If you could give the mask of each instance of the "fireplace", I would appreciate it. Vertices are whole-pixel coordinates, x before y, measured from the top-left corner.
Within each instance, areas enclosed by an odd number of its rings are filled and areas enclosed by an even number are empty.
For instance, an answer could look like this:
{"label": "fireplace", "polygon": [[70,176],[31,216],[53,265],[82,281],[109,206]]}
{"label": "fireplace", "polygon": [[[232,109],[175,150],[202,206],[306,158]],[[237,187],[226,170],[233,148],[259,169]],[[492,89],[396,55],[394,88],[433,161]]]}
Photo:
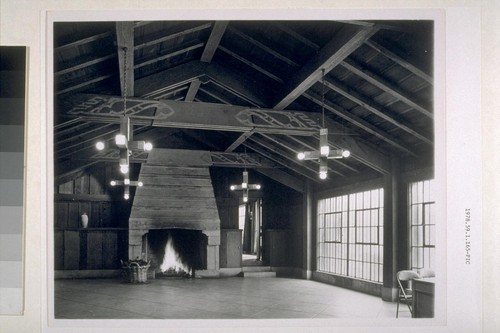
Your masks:
{"label": "fireplace", "polygon": [[146,251],[146,256],[151,263],[150,270],[154,271],[157,277],[166,276],[193,276],[195,271],[206,270],[207,266],[206,259],[206,252],[208,237],[199,230],[175,229],[152,229],[144,237],[143,243],[145,243]]}
{"label": "fireplace", "polygon": [[151,260],[152,267],[156,272],[161,270],[161,262],[166,251],[165,248],[169,239],[183,262],[196,272],[196,276],[220,276],[219,258],[220,234],[220,220],[208,167],[180,167],[168,165],[170,156],[163,154],[162,150],[153,150],[148,157],[147,163],[143,164],[140,171],[139,180],[143,182],[145,186],[137,188],[134,197],[129,222],[129,259],[141,258],[147,260]]}

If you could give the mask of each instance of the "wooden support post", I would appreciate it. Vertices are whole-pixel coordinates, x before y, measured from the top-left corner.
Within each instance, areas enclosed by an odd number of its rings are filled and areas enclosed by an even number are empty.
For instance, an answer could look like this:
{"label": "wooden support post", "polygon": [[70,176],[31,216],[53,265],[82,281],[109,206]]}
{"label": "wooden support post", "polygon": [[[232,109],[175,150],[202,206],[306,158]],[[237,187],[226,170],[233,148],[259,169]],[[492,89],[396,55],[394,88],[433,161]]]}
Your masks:
{"label": "wooden support post", "polygon": [[398,268],[397,262],[398,248],[398,224],[405,223],[405,219],[399,219],[399,212],[400,162],[398,157],[391,155],[391,172],[384,176],[384,246],[383,255],[384,257],[382,299],[388,301],[395,301],[397,296],[397,284],[396,275]]}
{"label": "wooden support post", "polygon": [[311,181],[307,181],[306,185],[306,189],[303,195],[303,216],[303,266],[303,278],[308,279],[308,280],[312,278],[313,256],[313,245],[312,241],[313,225],[313,213],[314,209],[313,205],[312,186]]}

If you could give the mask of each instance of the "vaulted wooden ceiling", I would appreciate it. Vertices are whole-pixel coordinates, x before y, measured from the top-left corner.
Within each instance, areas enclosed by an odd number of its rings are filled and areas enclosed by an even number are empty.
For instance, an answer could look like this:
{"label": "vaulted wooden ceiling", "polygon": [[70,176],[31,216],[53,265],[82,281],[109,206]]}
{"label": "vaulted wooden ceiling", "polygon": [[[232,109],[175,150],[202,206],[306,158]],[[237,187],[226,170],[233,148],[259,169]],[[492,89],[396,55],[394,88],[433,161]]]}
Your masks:
{"label": "vaulted wooden ceiling", "polygon": [[[391,156],[399,156],[405,165],[431,166],[433,162],[434,133],[433,118],[433,21],[142,21],[138,22],[56,22],[54,28],[55,162],[56,180],[63,182],[90,166],[108,161],[113,157],[97,154],[93,146],[97,140],[110,140],[119,130],[119,118],[124,109],[124,98],[134,126],[134,138],[151,140],[156,148],[209,151],[214,165],[254,167],[265,175],[298,189],[307,178],[319,184],[318,163],[314,161],[300,161],[295,157],[299,151],[318,149],[323,109],[331,146],[351,150],[350,158],[329,161],[329,177],[325,183],[341,182],[351,177],[389,173]],[[131,156],[134,162],[144,162],[144,155]]]}

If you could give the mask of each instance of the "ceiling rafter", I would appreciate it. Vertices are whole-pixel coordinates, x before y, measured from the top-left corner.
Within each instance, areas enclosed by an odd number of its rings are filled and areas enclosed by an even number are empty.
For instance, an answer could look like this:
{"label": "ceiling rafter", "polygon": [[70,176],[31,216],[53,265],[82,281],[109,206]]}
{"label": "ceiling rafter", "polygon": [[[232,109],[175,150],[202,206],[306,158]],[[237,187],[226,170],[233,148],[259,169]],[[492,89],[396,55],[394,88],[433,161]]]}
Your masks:
{"label": "ceiling rafter", "polygon": [[194,101],[194,99],[197,93],[200,88],[201,82],[199,79],[194,79],[196,80],[191,81],[188,91],[186,94],[185,100],[186,102],[190,102]]}
{"label": "ceiling rafter", "polygon": [[220,102],[221,103],[228,105],[229,105],[233,104],[231,103],[226,99],[214,93],[213,93],[206,89],[202,88],[200,88],[200,92],[201,91],[205,94]]}
{"label": "ceiling rafter", "polygon": [[282,83],[284,83],[284,80],[267,70],[260,66],[230,50],[222,46],[219,46],[219,49],[234,58],[252,68],[256,70],[262,74],[272,79],[277,82]]}
{"label": "ceiling rafter", "polygon": [[304,182],[289,174],[280,169],[264,169],[258,168],[254,170],[258,172],[265,176],[274,180],[280,183],[301,193],[305,193],[305,182]]}
{"label": "ceiling rafter", "polygon": [[212,62],[209,66],[205,67],[206,73],[211,79],[211,81],[231,92],[250,103],[256,106],[269,105],[270,103],[265,98],[265,88],[258,86],[255,82],[248,79],[241,73],[234,72],[214,62]]}
{"label": "ceiling rafter", "polygon": [[[231,22],[206,21],[199,23],[157,22],[144,29],[137,28],[152,22],[134,22],[128,43],[135,50],[141,50],[130,63],[134,65],[137,79],[133,88],[138,99],[127,93],[133,101],[127,112],[145,111],[134,122],[136,128],[142,126],[152,129],[148,133],[155,133],[154,140],[167,140],[165,134],[175,127],[182,135],[173,137],[173,147],[177,144],[191,148],[204,147],[211,141],[214,151],[239,151],[238,147],[251,145],[281,161],[279,165],[291,173],[281,170],[283,175],[303,175],[308,179],[318,181],[314,163],[305,163],[315,170],[307,170],[297,163],[294,149],[303,146],[313,150],[316,146],[319,113],[315,105],[325,104],[325,109],[337,116],[326,119],[329,130],[348,133],[331,139],[332,147],[348,149],[353,153],[349,159],[336,161],[339,172],[350,176],[390,172],[389,154],[395,153],[410,161],[414,157],[426,158],[433,145],[432,125],[433,118],[431,86],[432,77],[424,78],[406,57],[398,57],[404,47],[408,48],[408,54],[423,55],[411,44],[399,42],[399,27],[411,34],[419,29],[412,25],[395,23],[395,32],[377,35],[377,44],[370,39],[377,29],[389,28],[369,22],[352,21],[322,22],[318,27],[292,21],[269,22],[269,29],[250,25],[242,27]],[[102,42],[96,35],[70,47],[55,49],[56,87],[56,94],[60,97],[57,104],[59,125],[54,127],[59,149],[99,135],[100,129],[115,125],[98,125],[111,121],[97,114],[105,110],[119,112],[120,96],[110,96],[109,104],[101,104],[87,116],[63,114],[79,99],[88,106],[97,100],[85,102],[77,92],[118,95],[118,82],[123,81],[116,69],[125,62],[116,61],[117,66],[101,66],[109,63],[120,55],[119,27],[107,25],[109,32],[101,34]],[[304,110],[299,113],[315,119],[315,126],[308,124],[312,132],[305,139],[302,132],[232,123],[222,123],[223,116],[213,116],[219,113],[223,114],[234,105],[239,104],[250,113],[259,110],[250,122],[286,108]],[[360,117],[334,103],[333,91],[327,94],[333,98],[322,103],[316,88],[323,76],[321,70],[326,64],[332,68],[343,66],[327,75],[327,86],[345,99],[347,105],[352,105],[369,118]],[[74,148],[74,154],[57,159],[59,165],[69,165],[69,159],[81,157],[94,151],[90,141]],[[73,31],[85,36],[84,28],[67,23],[59,35],[66,36]],[[218,62],[213,60],[214,54],[230,57],[236,55],[241,60]],[[117,40],[116,49],[119,53],[99,48],[104,43],[112,48],[110,41],[116,35]],[[168,112],[185,113],[184,117],[159,119]],[[298,89],[296,95],[285,101],[287,89]],[[208,108],[214,102],[228,104],[218,110]],[[367,57],[362,57],[356,49],[366,44]],[[295,75],[290,78],[275,73],[283,73],[295,69]],[[202,141],[190,140],[189,136],[196,133],[201,135]],[[337,130],[345,120],[349,121],[348,129]],[[300,177],[295,187],[303,189],[304,180]],[[281,109],[271,107],[279,102],[287,104]],[[140,54],[144,62],[149,61],[152,66],[141,66]],[[190,110],[189,105],[202,105],[194,111]],[[297,57],[286,52],[292,49],[297,51]],[[303,78],[303,87],[293,83]],[[239,39],[242,43],[229,43],[230,39]],[[223,24],[223,29],[217,33],[216,26]],[[337,51],[332,51],[335,41],[339,46]],[[162,60],[163,55],[176,61]],[[201,53],[211,53],[207,60]],[[140,109],[149,102],[150,109]],[[198,114],[204,119],[195,119],[194,113]],[[350,79],[356,80],[359,84],[350,84]],[[378,45],[379,39],[388,49]],[[332,172],[332,180],[340,178]],[[198,56],[198,60],[183,63]],[[180,109],[176,103],[186,103]],[[197,46],[193,53],[189,46]],[[70,79],[80,75],[79,81]],[[255,52],[244,52],[248,47]],[[276,154],[275,147],[284,155]],[[330,53],[326,52],[327,46],[331,46]],[[280,39],[279,44],[269,42]],[[299,67],[295,59],[301,59]],[[229,130],[234,134],[223,134]],[[246,65],[239,64],[242,59]]]}
{"label": "ceiling rafter", "polygon": [[136,50],[162,43],[163,42],[188,35],[193,33],[207,29],[211,27],[211,23],[206,23],[198,26],[186,29],[175,33],[169,34],[165,36],[159,37],[149,41],[141,43],[137,43],[134,48]]}
{"label": "ceiling rafter", "polygon": [[292,66],[297,67],[300,65],[272,48],[268,46],[249,36],[238,29],[233,27],[228,27],[228,31],[238,36],[244,40],[258,47],[263,50],[269,54],[273,55],[276,58]]}
{"label": "ceiling rafter", "polygon": [[162,71],[136,80],[135,84],[136,88],[136,95],[145,98],[153,98],[155,95],[163,93],[173,88],[188,84],[195,79],[201,79],[201,77],[206,75],[206,65],[198,61],[191,61],[171,69]]}
{"label": "ceiling rafter", "polygon": [[114,32],[112,31],[109,31],[98,34],[85,38],[74,41],[54,48],[54,52],[59,52],[67,49],[81,46],[85,44],[91,43],[100,39],[102,39],[113,36]]}
{"label": "ceiling rafter", "polygon": [[375,73],[365,68],[361,65],[350,59],[346,59],[340,64],[346,69],[364,79],[375,86],[393,96],[397,100],[401,101],[422,114],[432,119],[434,118],[433,113],[413,100],[412,98],[408,96],[408,93],[403,91],[395,85],[389,82]]}
{"label": "ceiling rafter", "polygon": [[[146,124],[161,127],[172,127],[243,132],[253,129],[257,132],[291,135],[316,135],[319,128],[319,114],[290,111],[282,111],[209,103],[189,103],[166,100],[158,101],[134,98],[129,100],[128,106],[137,113],[131,116],[137,124]],[[80,117],[88,121],[105,122],[119,122],[118,118],[109,112],[114,109],[114,105],[121,105],[121,99],[112,96],[90,95],[81,94],[66,100],[69,108],[65,111],[67,116]],[[346,136],[341,140],[359,161],[383,173],[389,172],[388,163],[383,155],[374,151],[361,142],[354,142],[354,138]]]}
{"label": "ceiling rafter", "polygon": [[306,64],[287,82],[278,95],[278,99],[273,108],[283,110],[294,101],[315,83],[321,79],[324,73],[327,73],[335,67],[378,31],[378,29],[373,27],[368,28],[350,25],[346,25]]}
{"label": "ceiling rafter", "polygon": [[413,156],[417,155],[408,148],[404,146],[395,139],[391,137],[370,123],[357,116],[352,113],[333,103],[327,101],[323,102],[320,96],[311,91],[310,91],[303,94],[304,97],[310,100],[319,105],[323,105],[326,110],[348,121],[354,125],[369,133],[386,142],[398,149],[404,152]]}
{"label": "ceiling rafter", "polygon": [[101,124],[92,127],[88,127],[84,130],[78,132],[78,136],[76,137],[72,136],[64,139],[58,139],[56,145],[57,146],[62,146],[67,149],[68,142],[69,143],[76,140],[80,143],[83,137],[87,137],[93,133],[97,133],[102,132],[103,129],[112,128],[115,132],[117,128],[115,124]]}
{"label": "ceiling rafter", "polygon": [[422,141],[428,144],[433,144],[432,140],[414,130],[400,121],[395,119],[382,111],[382,107],[377,105],[372,101],[358,93],[352,89],[348,87],[343,83],[338,80],[330,78],[325,78],[324,83],[328,88],[338,93],[367,110],[388,122],[394,125],[400,129],[412,135]]}
{"label": "ceiling rafter", "polygon": [[95,83],[103,81],[116,76],[115,74],[109,74],[107,75],[102,75],[91,78],[85,81],[75,85],[67,84],[68,87],[64,89],[59,90],[56,92],[56,96],[59,96],[64,94],[67,93],[73,92],[84,87],[86,87]]}
{"label": "ceiling rafter", "polygon": [[[304,182],[289,174],[278,167],[270,169],[271,168],[255,168],[254,170],[284,185],[294,189],[299,192],[303,192],[304,186]],[[211,147],[211,149],[217,150],[219,148],[217,146],[209,142],[207,142],[205,138],[201,138],[195,133],[189,133],[188,136],[196,140],[201,141]],[[261,159],[265,160],[265,163],[272,164],[280,164],[272,159],[268,158],[261,153]]]}
{"label": "ceiling rafter", "polygon": [[255,133],[253,130],[251,130],[241,134],[229,147],[227,147],[225,151],[227,152],[231,152],[233,151],[242,144],[246,140]]}
{"label": "ceiling rafter", "polygon": [[83,69],[87,67],[101,63],[106,61],[110,59],[116,58],[116,54],[110,54],[112,55],[108,55],[88,60],[83,62],[58,71],[54,75],[59,76]]}
{"label": "ceiling rafter", "polygon": [[160,56],[156,56],[148,60],[140,62],[133,67],[136,69],[166,60],[174,57],[203,47],[205,43],[201,42],[193,41],[186,45],[182,45],[174,50],[169,50],[171,51]]}
{"label": "ceiling rafter", "polygon": [[[55,151],[56,158],[59,160],[62,160],[68,157],[81,156],[78,158],[86,159],[95,154],[95,142],[99,140],[108,141],[113,140],[115,135],[119,129],[117,126],[114,130],[106,130],[105,128],[101,128],[102,132],[93,135],[86,138],[79,138],[78,142],[72,145],[67,145],[60,148]],[[133,129],[134,136],[140,133],[149,128],[148,126],[140,126]]]}
{"label": "ceiling rafter", "polygon": [[319,50],[320,46],[306,38],[297,32],[290,28],[284,24],[279,22],[274,22],[273,24],[281,30],[297,40],[307,46],[313,49],[314,50]]}
{"label": "ceiling rafter", "polygon": [[318,181],[317,170],[312,171],[305,168],[303,164],[299,165],[295,163],[290,163],[290,160],[285,158],[280,155],[274,154],[269,149],[254,141],[254,137],[253,136],[243,143],[244,146],[269,159],[281,165],[285,168],[287,168],[298,174],[316,182]]}
{"label": "ceiling rafter", "polygon": [[205,49],[203,51],[200,61],[208,63],[212,61],[214,55],[219,46],[221,40],[225,32],[229,22],[227,21],[216,21],[211,32],[209,37],[206,43]]}
{"label": "ceiling rafter", "polygon": [[[295,163],[303,163],[297,159],[296,156],[299,151],[299,150],[296,149],[273,137],[269,135],[262,134],[259,134],[259,135],[275,144],[273,145],[267,145],[268,148],[292,161]],[[286,150],[292,153],[291,157],[289,154],[281,153],[281,150],[277,150],[275,146],[280,146],[284,148]],[[334,173],[340,176],[345,177],[345,174],[342,173],[336,170],[329,167],[329,170]],[[319,164],[319,162],[313,161],[310,163]],[[262,145],[263,145],[267,146],[264,144],[264,141],[260,141]]]}
{"label": "ceiling rafter", "polygon": [[373,41],[367,41],[365,44],[382,54],[406,69],[415,75],[426,81],[433,86],[433,80],[432,76],[431,76],[397,55],[386,48]]}
{"label": "ceiling rafter", "polygon": [[62,123],[54,126],[54,137],[59,138],[68,134],[74,135],[75,133],[76,132],[89,126],[91,124],[88,122],[84,122],[80,119],[79,118],[76,118],[69,120]]}

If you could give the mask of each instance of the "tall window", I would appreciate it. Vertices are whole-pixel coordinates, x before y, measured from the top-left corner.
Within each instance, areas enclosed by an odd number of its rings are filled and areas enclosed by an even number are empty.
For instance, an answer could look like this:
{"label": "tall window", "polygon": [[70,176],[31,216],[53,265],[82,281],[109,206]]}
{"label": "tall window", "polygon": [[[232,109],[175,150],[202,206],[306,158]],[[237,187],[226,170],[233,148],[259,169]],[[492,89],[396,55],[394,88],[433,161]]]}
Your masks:
{"label": "tall window", "polygon": [[408,199],[409,205],[410,261],[410,266],[412,269],[433,268],[435,260],[435,236],[436,232],[435,227],[435,201],[433,192],[434,180],[426,180],[409,184]]}
{"label": "tall window", "polygon": [[317,260],[319,271],[352,277],[381,283],[383,276],[383,188],[325,199],[318,200],[318,256]]}

